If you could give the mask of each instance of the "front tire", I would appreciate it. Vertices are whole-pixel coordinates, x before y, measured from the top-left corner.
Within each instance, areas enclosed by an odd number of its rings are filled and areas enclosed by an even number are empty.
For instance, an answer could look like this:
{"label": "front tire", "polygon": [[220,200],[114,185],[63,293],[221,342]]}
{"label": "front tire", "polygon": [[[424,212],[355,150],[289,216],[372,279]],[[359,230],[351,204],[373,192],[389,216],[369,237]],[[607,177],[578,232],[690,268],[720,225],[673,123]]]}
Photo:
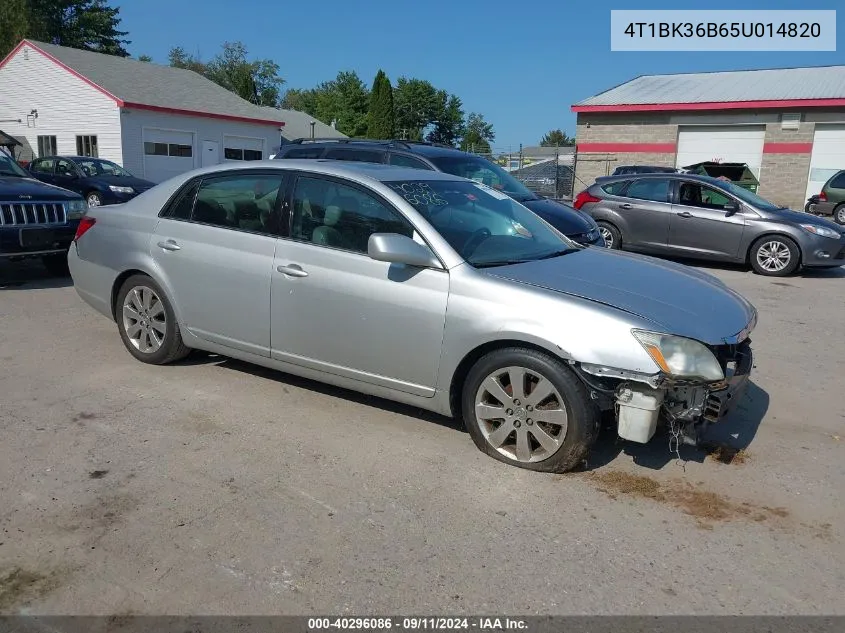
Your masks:
{"label": "front tire", "polygon": [[617,250],[621,248],[622,240],[621,234],[618,228],[608,222],[600,221],[597,222],[601,234],[605,241],[605,245],[607,249]]}
{"label": "front tire", "polygon": [[750,263],[755,273],[766,276],[782,277],[789,276],[797,270],[800,264],[800,250],[793,240],[787,237],[775,235],[776,236],[765,236],[757,240],[752,246],[750,252]]}
{"label": "front tire", "polygon": [[67,253],[61,253],[57,254],[53,254],[42,256],[42,262],[50,275],[57,277],[66,277],[70,275],[67,258]]}
{"label": "front tire", "polygon": [[117,295],[115,311],[120,336],[127,349],[136,359],[149,364],[161,365],[173,362],[185,357],[191,351],[184,345],[174,311],[162,288],[152,279],[145,275],[135,275],[126,280]]}
{"label": "front tire", "polygon": [[462,414],[472,439],[481,451],[507,464],[531,470],[546,472],[566,472],[578,466],[586,457],[598,434],[599,420],[597,409],[591,402],[584,386],[561,361],[537,350],[515,347],[496,350],[482,357],[471,369],[465,382],[462,395]]}

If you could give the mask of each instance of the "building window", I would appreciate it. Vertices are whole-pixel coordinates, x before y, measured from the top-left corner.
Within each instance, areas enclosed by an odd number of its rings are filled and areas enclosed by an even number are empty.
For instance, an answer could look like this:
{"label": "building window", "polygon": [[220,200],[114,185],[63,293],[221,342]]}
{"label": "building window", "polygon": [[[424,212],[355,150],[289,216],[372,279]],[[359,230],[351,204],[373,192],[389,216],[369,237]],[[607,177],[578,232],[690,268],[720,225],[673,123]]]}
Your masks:
{"label": "building window", "polygon": [[157,156],[185,157],[192,157],[192,145],[172,144],[156,142],[144,142],[144,152],[146,155]]}
{"label": "building window", "polygon": [[39,157],[52,156],[57,154],[57,145],[56,136],[43,136],[39,135],[37,138],[38,152]]}
{"label": "building window", "polygon": [[224,147],[224,156],[226,160],[243,160],[247,161],[262,160],[263,154],[261,151],[237,148]]}
{"label": "building window", "polygon": [[97,137],[93,135],[76,135],[76,151],[78,156],[98,157]]}

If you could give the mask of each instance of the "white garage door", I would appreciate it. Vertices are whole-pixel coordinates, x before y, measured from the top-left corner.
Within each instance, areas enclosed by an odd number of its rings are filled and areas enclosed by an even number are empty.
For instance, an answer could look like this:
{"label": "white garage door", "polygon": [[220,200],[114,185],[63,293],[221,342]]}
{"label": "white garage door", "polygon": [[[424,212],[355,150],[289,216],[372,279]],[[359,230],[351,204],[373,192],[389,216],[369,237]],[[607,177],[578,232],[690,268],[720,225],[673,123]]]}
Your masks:
{"label": "white garage door", "polygon": [[224,136],[224,160],[262,160],[264,157],[264,139],[233,136]]}
{"label": "white garage door", "polygon": [[169,130],[146,128],[144,132],[144,173],[146,179],[158,183],[190,170],[194,168],[194,134],[187,132],[180,132]]}
{"label": "white garage door", "polygon": [[806,197],[818,194],[825,182],[839,170],[845,169],[845,125],[827,125],[823,126],[817,124],[815,130]]}
{"label": "white garage door", "polygon": [[676,167],[682,167],[693,164],[710,161],[719,162],[747,163],[756,178],[760,178],[765,132],[765,126],[679,126]]}

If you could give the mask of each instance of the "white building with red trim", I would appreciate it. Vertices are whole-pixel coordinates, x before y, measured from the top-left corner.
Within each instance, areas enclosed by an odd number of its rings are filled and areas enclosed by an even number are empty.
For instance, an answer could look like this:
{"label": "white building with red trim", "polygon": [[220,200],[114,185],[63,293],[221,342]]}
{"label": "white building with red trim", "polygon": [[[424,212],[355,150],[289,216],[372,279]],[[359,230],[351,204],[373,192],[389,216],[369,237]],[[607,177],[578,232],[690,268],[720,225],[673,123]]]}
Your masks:
{"label": "white building with red trim", "polygon": [[577,118],[576,190],[592,183],[595,177],[608,174],[621,165],[660,165],[678,167],[708,161],[747,163],[760,182],[758,193],[778,203],[800,209],[808,196],[819,192],[826,179],[845,167],[845,66],[818,67],[642,76],[572,105]]}
{"label": "white building with red trim", "polygon": [[191,169],[232,160],[256,160],[269,158],[284,141],[311,135],[312,126],[317,136],[344,136],[320,121],[311,126],[309,117],[303,113],[257,106],[192,71],[33,41],[24,39],[0,64],[0,116],[3,131],[19,140],[24,146],[23,160],[46,155],[93,155],[116,162],[139,177],[158,182]]}

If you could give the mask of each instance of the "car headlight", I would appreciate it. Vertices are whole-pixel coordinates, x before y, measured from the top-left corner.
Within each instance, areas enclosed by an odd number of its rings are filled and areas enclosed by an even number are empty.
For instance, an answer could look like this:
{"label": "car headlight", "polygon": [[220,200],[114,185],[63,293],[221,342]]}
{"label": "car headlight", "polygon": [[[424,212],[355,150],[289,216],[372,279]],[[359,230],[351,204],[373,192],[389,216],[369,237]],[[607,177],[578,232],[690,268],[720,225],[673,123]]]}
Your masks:
{"label": "car headlight", "polygon": [[683,337],[640,330],[631,330],[634,336],[664,373],[677,378],[690,379],[700,379],[708,381],[719,381],[725,378],[723,370],[712,352],[703,344],[695,340]]}
{"label": "car headlight", "polygon": [[131,187],[118,186],[110,185],[109,188],[112,192],[119,193],[130,194],[134,193],[134,189]]}
{"label": "car headlight", "polygon": [[89,208],[85,199],[79,199],[77,200],[71,200],[68,205],[68,218],[69,220],[81,218]]}
{"label": "car headlight", "polygon": [[816,235],[839,240],[840,236],[839,232],[829,228],[813,224],[801,224],[800,226],[805,230]]}

